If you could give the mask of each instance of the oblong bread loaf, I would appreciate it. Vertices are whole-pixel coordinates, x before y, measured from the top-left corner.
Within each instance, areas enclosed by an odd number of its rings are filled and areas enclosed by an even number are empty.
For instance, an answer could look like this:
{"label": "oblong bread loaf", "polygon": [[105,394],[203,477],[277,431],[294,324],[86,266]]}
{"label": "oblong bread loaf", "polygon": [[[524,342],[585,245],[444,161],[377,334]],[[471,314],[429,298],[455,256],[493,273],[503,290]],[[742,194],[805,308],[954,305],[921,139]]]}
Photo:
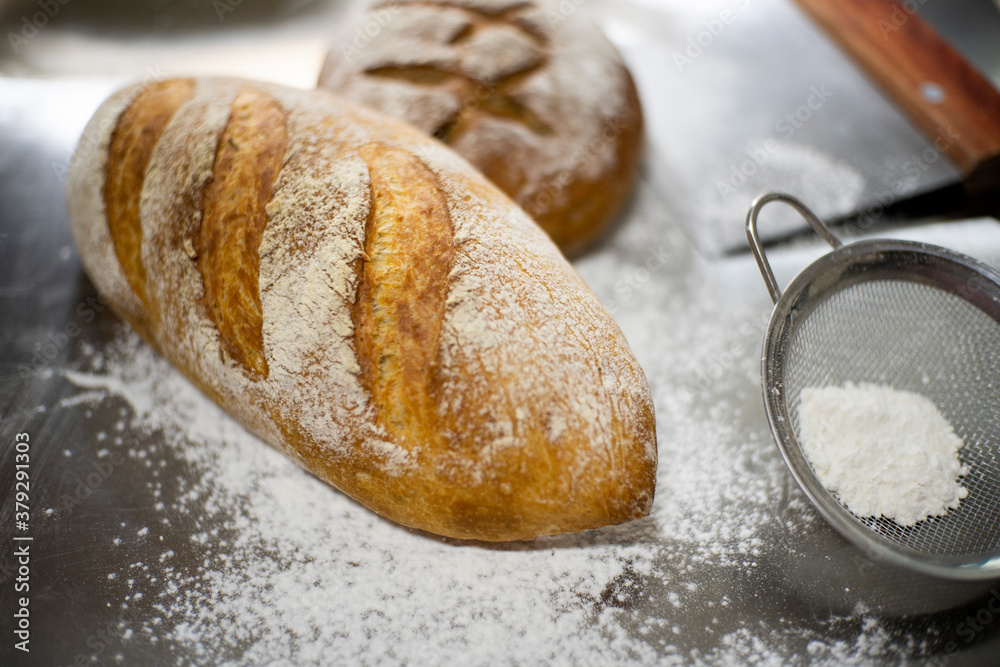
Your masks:
{"label": "oblong bread loaf", "polygon": [[104,103],[87,126],[69,174],[68,199],[71,222],[86,272],[115,310],[188,378],[247,427],[368,508],[400,523],[457,539],[508,540],[594,528],[646,515],[653,499],[656,461],[653,409],[644,376],[618,327],[548,238],[511,200],[451,150],[413,128],[328,94],[234,79],[173,79],[125,88]]}

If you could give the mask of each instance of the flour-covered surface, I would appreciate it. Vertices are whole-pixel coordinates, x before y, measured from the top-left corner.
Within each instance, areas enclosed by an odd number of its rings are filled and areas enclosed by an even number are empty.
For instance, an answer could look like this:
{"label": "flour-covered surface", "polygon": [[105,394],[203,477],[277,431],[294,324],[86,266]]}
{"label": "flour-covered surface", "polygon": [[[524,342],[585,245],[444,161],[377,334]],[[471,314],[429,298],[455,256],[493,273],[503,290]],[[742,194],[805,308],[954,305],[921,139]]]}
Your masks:
{"label": "flour-covered surface", "polygon": [[[92,659],[100,663],[257,664],[630,664],[891,664],[946,656],[950,643],[975,655],[996,648],[997,627],[985,623],[972,633],[966,619],[989,607],[990,585],[959,586],[926,580],[870,561],[825,524],[794,485],[771,440],[759,396],[758,349],[770,305],[751,258],[703,261],[662,209],[656,191],[643,185],[623,228],[576,267],[620,323],[648,376],[656,407],[660,462],[656,501],[650,518],[605,530],[503,545],[456,542],[416,532],[386,521],[318,480],[235,423],[97,303],[85,283],[79,287],[85,307],[69,316],[87,332],[71,339],[58,359],[35,372],[15,391],[16,374],[4,384],[3,436],[29,431],[41,458],[34,506],[39,653],[60,664]],[[795,268],[818,247],[774,254],[778,274]],[[985,223],[970,228],[1000,245],[1000,232]]]}

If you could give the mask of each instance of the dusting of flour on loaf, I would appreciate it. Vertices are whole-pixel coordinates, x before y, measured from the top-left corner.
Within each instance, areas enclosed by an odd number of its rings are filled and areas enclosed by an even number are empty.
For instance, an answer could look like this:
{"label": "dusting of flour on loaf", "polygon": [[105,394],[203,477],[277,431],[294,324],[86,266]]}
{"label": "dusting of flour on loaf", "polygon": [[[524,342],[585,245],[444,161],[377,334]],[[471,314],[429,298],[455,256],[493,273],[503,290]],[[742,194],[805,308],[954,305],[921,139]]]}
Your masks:
{"label": "dusting of flour on loaf", "polygon": [[[442,320],[439,349],[441,387],[435,402],[436,418],[448,420],[477,453],[456,458],[453,483],[478,488],[488,483],[497,458],[535,442],[551,412],[561,414],[574,442],[572,463],[563,467],[576,484],[596,469],[616,469],[632,452],[618,443],[645,429],[651,412],[646,382],[616,324],[541,230],[480,174],[435,139],[365,108],[352,106],[329,93],[221,78],[197,80],[192,96],[169,122],[151,157],[141,199],[142,263],[160,276],[148,286],[151,307],[119,296],[130,287],[119,273],[111,243],[105,237],[98,182],[75,174],[83,167],[99,169],[99,155],[82,152],[68,190],[70,211],[87,210],[92,217],[71,216],[95,282],[138,320],[149,319],[153,345],[248,428],[271,443],[302,453],[303,441],[316,452],[310,464],[343,489],[350,471],[369,464],[389,476],[421,474],[414,453],[380,427],[358,363],[352,310],[359,290],[358,266],[364,261],[367,224],[376,209],[365,151],[399,149],[412,154],[429,169],[447,205],[455,253]],[[260,244],[258,285],[262,308],[261,337],[269,375],[251,376],[225,348],[205,305],[203,280],[192,238],[199,234],[201,201],[222,131],[230,121],[234,100],[247,86],[272,99],[286,111],[287,147],[266,207],[267,221]],[[136,85],[101,107],[85,131],[82,144],[103,146]],[[622,511],[630,516],[643,514],[651,489],[638,496],[621,496]],[[635,459],[655,462],[655,444],[647,430]],[[510,405],[530,405],[534,410],[511,410]]]}
{"label": "dusting of flour on loaf", "polygon": [[807,388],[802,390],[798,412],[801,444],[820,481],[831,491],[837,493],[844,504],[858,517],[886,517],[903,526],[911,526],[929,517],[943,516],[969,494],[957,479],[970,471],[961,464],[958,453],[964,443],[932,401],[916,393],[877,385],[848,383],[842,387]]}

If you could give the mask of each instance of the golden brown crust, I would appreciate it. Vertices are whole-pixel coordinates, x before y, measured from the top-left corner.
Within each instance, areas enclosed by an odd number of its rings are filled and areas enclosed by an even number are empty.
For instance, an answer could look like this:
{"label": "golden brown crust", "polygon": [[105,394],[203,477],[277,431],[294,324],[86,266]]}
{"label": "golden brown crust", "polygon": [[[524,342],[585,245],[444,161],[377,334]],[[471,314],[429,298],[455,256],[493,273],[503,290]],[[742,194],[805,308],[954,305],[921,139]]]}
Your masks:
{"label": "golden brown crust", "polygon": [[139,210],[144,181],[153,152],[164,130],[177,111],[190,97],[194,90],[194,82],[188,79],[175,79],[153,84],[143,89],[122,115],[111,138],[103,194],[108,224],[116,255],[130,285],[141,302],[148,307],[146,275],[141,256],[142,235]]}
{"label": "golden brown crust", "polygon": [[[563,184],[564,177],[560,173],[546,179],[540,189],[542,194],[522,203],[526,211],[546,230],[557,245],[570,255],[577,253],[600,236],[608,221],[612,220],[629,196],[636,180],[642,150],[643,122],[638,95],[629,72],[623,70],[623,88],[626,101],[622,115],[611,120],[601,131],[600,140],[613,147],[617,169],[609,170],[596,178],[581,176]],[[546,196],[548,192],[560,193],[550,199]],[[492,179],[491,170],[488,166],[484,173]],[[501,188],[506,189],[500,181],[496,181]],[[503,179],[499,173],[496,178]]]}
{"label": "golden brown crust", "polygon": [[263,317],[258,285],[260,260],[258,252],[266,223],[265,209],[284,158],[287,143],[286,114],[277,101],[264,93],[250,89],[240,91],[233,103],[230,118],[218,144],[212,178],[204,194],[204,210],[196,252],[203,280],[206,306],[221,335],[226,351],[249,371],[267,377],[268,369],[264,356],[262,335]]}
{"label": "golden brown crust", "polygon": [[[110,222],[96,203],[121,170],[118,164],[104,168],[113,128],[144,102],[139,88],[126,89],[104,104],[86,130],[67,185],[71,219],[84,265],[98,288],[142,334],[207,394],[255,432],[361,503],[407,526],[462,539],[509,540],[595,528],[644,516],[652,505],[656,463],[653,410],[645,380],[617,326],[543,233],[491,183],[437,142],[411,128],[320,91],[306,92],[241,80],[197,80],[194,93],[164,130],[147,170],[140,213],[141,256],[148,275],[147,306],[134,297],[135,266],[118,260]],[[258,350],[264,373],[247,369],[247,350]],[[228,285],[236,285],[236,298],[222,298]],[[259,326],[246,304],[259,304]],[[226,251],[230,242],[243,244],[237,254]]]}
{"label": "golden brown crust", "polygon": [[643,124],[640,103],[633,81],[617,53],[596,29],[577,16],[568,19],[546,0],[463,3],[446,0],[405,0],[391,3],[377,2],[360,25],[380,25],[380,31],[359,48],[352,45],[358,33],[352,25],[329,51],[318,84],[413,124],[453,147],[525,209],[567,255],[579,252],[600,234],[626,201],[634,183],[641,151]]}
{"label": "golden brown crust", "polygon": [[447,204],[434,173],[407,151],[373,143],[361,151],[370,171],[373,207],[366,230],[363,272],[354,309],[355,336],[363,386],[371,392],[372,403],[378,407],[379,422],[396,438],[412,447],[435,437],[434,411],[429,393],[440,344],[448,282],[454,253],[452,228]]}

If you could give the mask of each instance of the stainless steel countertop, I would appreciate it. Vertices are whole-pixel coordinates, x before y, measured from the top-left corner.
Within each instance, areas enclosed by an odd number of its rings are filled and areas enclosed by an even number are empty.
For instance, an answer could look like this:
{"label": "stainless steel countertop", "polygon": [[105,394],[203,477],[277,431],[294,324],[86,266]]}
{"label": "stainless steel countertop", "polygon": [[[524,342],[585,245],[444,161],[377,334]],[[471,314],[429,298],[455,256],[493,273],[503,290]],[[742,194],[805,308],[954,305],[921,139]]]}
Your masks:
{"label": "stainless steel countertop", "polygon": [[[632,207],[601,246],[574,263],[595,292],[613,311],[648,375],[657,409],[661,470],[682,469],[715,430],[686,429],[700,420],[716,422],[736,445],[760,445],[746,483],[766,481],[773,502],[753,505],[770,513],[755,527],[760,546],[752,568],[701,561],[698,544],[683,543],[649,529],[662,548],[649,567],[626,571],[607,583],[606,594],[592,603],[594,615],[613,609],[621,632],[665,659],[711,662],[727,633],[752,627],[762,655],[784,663],[804,664],[838,646],[848,646],[844,660],[883,664],[908,662],[956,665],[995,665],[1000,659],[1000,614],[969,638],[964,623],[984,611],[1000,582],[959,584],[929,579],[872,561],[829,528],[808,505],[781,463],[763,415],[758,374],[760,318],[769,311],[769,299],[751,256],[718,257],[716,242],[682,219],[708,206],[702,195],[685,188],[712,172],[694,153],[663,153],[663,145],[693,151],[697,133],[711,134],[719,114],[698,114],[700,100],[713,89],[692,70],[678,98],[669,59],[703,15],[710,18],[730,2],[683,9],[673,2],[593,2],[586,10],[601,21],[635,67],[650,126],[650,155]],[[182,664],[207,662],[177,643],[156,643],[140,632],[122,637],[120,627],[140,627],[157,613],[151,604],[120,605],[123,592],[103,576],[118,563],[155,560],[163,546],[136,541],[126,552],[108,547],[118,525],[143,526],[159,520],[148,490],[155,473],[137,464],[111,476],[71,514],[59,510],[61,498],[93,470],[97,434],[125,421],[124,442],[148,448],[164,435],[133,428],[127,405],[113,395],[93,404],[59,402],[80,392],[60,371],[77,368],[121,335],[122,327],[106,310],[89,319],[79,315],[97,296],[81,270],[67,223],[63,193],[65,166],[82,125],[102,98],[126,76],[160,76],[188,70],[246,74],[307,86],[316,73],[325,30],[317,26],[341,13],[337,3],[302,3],[286,17],[246,0],[256,14],[218,33],[201,33],[164,11],[160,37],[138,45],[118,39],[129,27],[104,34],[75,15],[73,27],[38,35],[15,73],[10,59],[0,61],[0,71],[20,77],[0,79],[0,487],[4,500],[0,537],[5,544],[0,560],[4,631],[0,637],[0,662],[7,664],[72,664],[76,659],[125,664]],[[12,546],[13,441],[16,433],[29,432],[32,443],[32,654],[14,652],[9,626],[14,607]],[[737,65],[739,56],[808,27],[783,1],[765,0],[749,5],[746,22],[695,64],[714,72]],[[1000,267],[1000,225],[990,220],[906,230],[904,235],[950,246]],[[743,134],[755,138],[801,96],[802,76],[790,82],[777,78],[761,91],[774,113],[756,110]],[[820,243],[773,250],[770,258],[782,283],[824,250]],[[665,246],[671,259],[627,296],[620,282],[643,268],[650,249]],[[864,135],[878,135],[883,120],[899,131],[905,151],[920,149],[922,139],[883,108]],[[682,609],[672,605],[670,584],[682,571],[696,592]],[[873,654],[848,650],[871,632],[870,622],[884,632],[884,648]],[[20,373],[46,341],[55,341],[55,355],[39,373]],[[681,386],[696,387],[690,423],[670,404]],[[187,463],[163,446],[161,476],[183,477]],[[165,537],[179,546],[204,528],[176,520]],[[787,186],[805,199],[823,197],[823,185],[803,181]],[[96,629],[111,628],[114,651],[96,651],[92,640]],[[197,569],[200,553],[178,546],[178,569]],[[749,500],[734,489],[732,503],[719,501],[728,514],[750,511]],[[725,122],[738,122],[731,102],[703,102],[706,110],[726,109]],[[840,137],[852,129],[831,106],[829,124]],[[747,186],[746,198],[784,183],[775,178]],[[612,530],[587,537],[596,549],[622,535]],[[727,381],[700,382],[724,359]],[[220,656],[239,663],[243,644],[235,640]],[[493,637],[496,661],[517,637]],[[675,366],[684,345],[691,346],[692,365]],[[60,344],[58,334],[71,322],[80,333]],[[30,9],[31,3],[14,3],[0,19]],[[741,233],[742,209],[726,223]],[[670,502],[671,489],[660,486],[657,503]],[[540,546],[560,558],[557,540]],[[692,172],[672,179],[686,159]],[[765,53],[747,56],[749,62],[766,62]],[[750,42],[736,33],[753,25]],[[767,17],[789,17],[785,23],[766,23]],[[847,164],[868,180],[864,166]],[[850,152],[826,159],[850,160]],[[746,145],[728,147],[737,156]]]}

